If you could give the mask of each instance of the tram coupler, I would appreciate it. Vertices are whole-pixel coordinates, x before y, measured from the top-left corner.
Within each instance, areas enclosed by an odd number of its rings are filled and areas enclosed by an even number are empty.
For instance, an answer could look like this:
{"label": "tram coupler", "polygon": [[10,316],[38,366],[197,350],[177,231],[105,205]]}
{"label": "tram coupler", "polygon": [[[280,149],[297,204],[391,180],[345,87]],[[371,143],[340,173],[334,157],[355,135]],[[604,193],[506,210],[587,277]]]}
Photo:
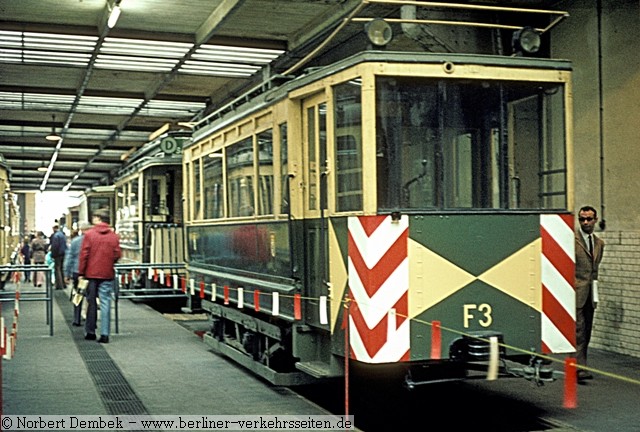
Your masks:
{"label": "tram coupler", "polygon": [[564,375],[561,373],[546,365],[543,360],[536,356],[532,356],[529,365],[519,368],[509,368],[508,371],[515,375],[526,379],[535,383],[536,385],[541,386],[548,382],[554,382],[558,377]]}
{"label": "tram coupler", "polygon": [[429,362],[410,366],[406,371],[403,386],[409,390],[414,390],[416,387],[429,384],[460,381],[467,379],[467,374],[462,363],[453,361],[439,361],[435,362]]}

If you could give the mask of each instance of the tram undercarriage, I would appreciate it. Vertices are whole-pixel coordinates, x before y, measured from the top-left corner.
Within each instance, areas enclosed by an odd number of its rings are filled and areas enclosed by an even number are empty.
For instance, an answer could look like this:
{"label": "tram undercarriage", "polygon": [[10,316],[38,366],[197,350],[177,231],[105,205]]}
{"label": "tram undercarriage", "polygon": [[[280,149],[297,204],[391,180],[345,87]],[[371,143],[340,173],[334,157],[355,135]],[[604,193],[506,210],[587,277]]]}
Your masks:
{"label": "tram undercarriage", "polygon": [[203,337],[205,342],[216,352],[228,357],[262,377],[273,384],[287,386],[302,385],[317,382],[317,378],[307,373],[302,372],[296,369],[296,363],[299,359],[293,357],[292,344],[292,327],[286,328],[236,310],[203,300],[201,307],[211,315],[211,329]]}

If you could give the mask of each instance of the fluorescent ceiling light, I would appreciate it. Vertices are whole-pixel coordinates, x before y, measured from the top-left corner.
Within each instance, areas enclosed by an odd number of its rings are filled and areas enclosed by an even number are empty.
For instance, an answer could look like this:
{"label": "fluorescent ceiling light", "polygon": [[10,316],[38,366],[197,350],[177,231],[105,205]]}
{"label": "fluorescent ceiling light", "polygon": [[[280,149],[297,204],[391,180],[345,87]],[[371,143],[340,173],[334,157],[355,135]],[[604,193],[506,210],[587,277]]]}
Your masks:
{"label": "fluorescent ceiling light", "polygon": [[116,5],[115,5],[111,11],[107,22],[107,27],[111,28],[115,27],[121,12],[120,6]]}

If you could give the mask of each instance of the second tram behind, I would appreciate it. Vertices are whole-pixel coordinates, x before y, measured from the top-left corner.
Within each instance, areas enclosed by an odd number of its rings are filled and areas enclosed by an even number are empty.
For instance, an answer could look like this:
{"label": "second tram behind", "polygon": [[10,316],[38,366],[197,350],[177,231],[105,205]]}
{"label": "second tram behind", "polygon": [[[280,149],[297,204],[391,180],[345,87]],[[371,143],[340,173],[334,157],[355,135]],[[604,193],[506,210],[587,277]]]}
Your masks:
{"label": "second tram behind", "polygon": [[135,279],[140,282],[149,280],[147,264],[180,264],[184,263],[182,220],[182,177],[181,152],[182,142],[189,139],[184,133],[168,132],[144,145],[130,157],[119,171],[115,183],[115,217],[114,226],[119,236],[123,255],[120,264],[140,265],[140,270]]}

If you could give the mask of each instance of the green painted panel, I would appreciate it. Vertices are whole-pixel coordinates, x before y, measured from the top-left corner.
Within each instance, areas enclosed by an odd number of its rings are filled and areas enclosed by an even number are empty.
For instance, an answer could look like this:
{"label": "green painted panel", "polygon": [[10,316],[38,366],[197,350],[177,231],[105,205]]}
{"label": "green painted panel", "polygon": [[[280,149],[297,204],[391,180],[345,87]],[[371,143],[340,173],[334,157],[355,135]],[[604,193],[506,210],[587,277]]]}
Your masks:
{"label": "green painted panel", "polygon": [[[341,256],[343,261],[343,265],[347,268],[348,258],[348,217],[335,217],[330,219],[334,231],[336,236],[336,240],[339,246]],[[338,317],[331,340],[331,353],[339,355],[344,355],[344,343],[345,331],[342,327],[345,308],[340,306],[340,310],[338,313]],[[348,293],[348,288],[346,288],[344,296]]]}
{"label": "green painted panel", "polygon": [[346,266],[348,254],[348,217],[334,217],[330,219],[333,228],[335,232],[337,241],[339,245],[340,249],[345,265]]}
{"label": "green painted panel", "polygon": [[[440,321],[442,327],[442,358],[448,358],[450,344],[464,333],[479,331],[493,331],[502,333],[506,344],[520,349],[540,351],[541,343],[541,318],[539,313],[534,309],[523,303],[480,281],[476,280],[467,286],[418,316],[411,322],[411,360],[422,360],[430,358],[431,340],[431,321]],[[509,354],[521,354],[512,351]]]}
{"label": "green painted panel", "polygon": [[531,242],[540,237],[540,228],[539,215],[522,215],[518,214],[498,215],[488,215],[468,214],[470,215],[422,216],[410,217],[409,233],[410,238],[418,242],[434,252],[474,275],[479,275],[496,264]]}

